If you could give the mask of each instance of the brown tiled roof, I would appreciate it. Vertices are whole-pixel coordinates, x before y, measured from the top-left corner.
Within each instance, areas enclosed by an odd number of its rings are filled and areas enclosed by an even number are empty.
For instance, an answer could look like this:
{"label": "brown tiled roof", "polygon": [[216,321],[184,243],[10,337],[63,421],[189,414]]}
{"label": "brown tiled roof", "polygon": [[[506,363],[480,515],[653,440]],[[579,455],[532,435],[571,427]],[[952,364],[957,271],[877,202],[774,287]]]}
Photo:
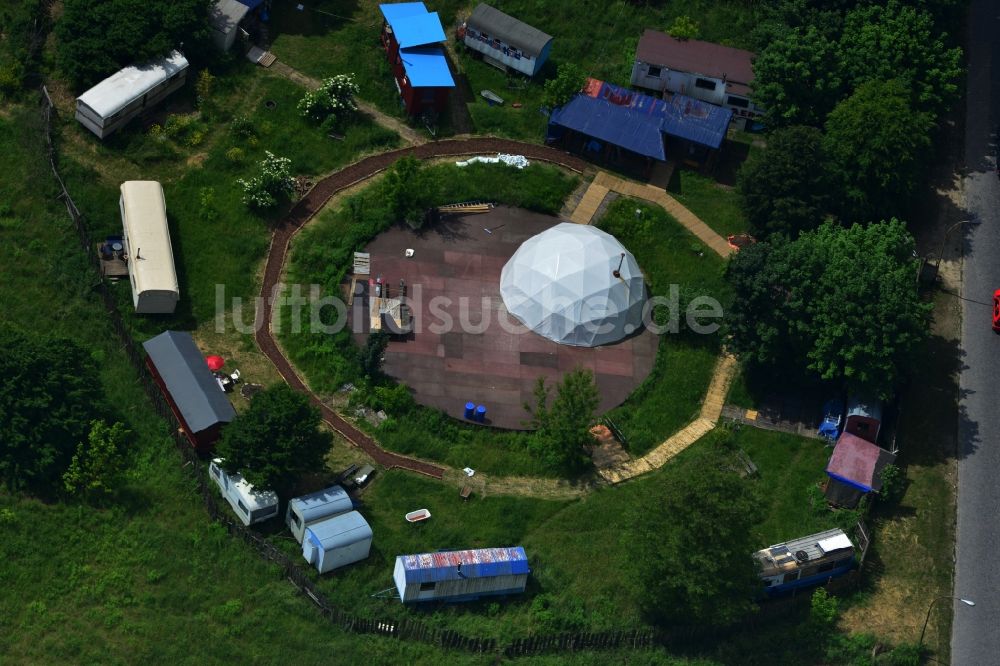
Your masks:
{"label": "brown tiled roof", "polygon": [[694,39],[678,40],[665,33],[646,28],[638,44],[636,58],[642,62],[675,70],[719,78],[725,77],[728,81],[749,85],[753,81],[752,60],[755,56],[752,52]]}

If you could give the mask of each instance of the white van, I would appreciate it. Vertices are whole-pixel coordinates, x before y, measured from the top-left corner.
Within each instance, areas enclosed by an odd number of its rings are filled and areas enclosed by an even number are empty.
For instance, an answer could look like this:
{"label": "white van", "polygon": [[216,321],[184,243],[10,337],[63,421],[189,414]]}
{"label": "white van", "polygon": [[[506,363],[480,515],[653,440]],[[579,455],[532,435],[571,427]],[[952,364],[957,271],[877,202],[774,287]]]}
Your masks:
{"label": "white van", "polygon": [[255,491],[252,486],[239,474],[228,474],[221,466],[223,459],[217,457],[209,464],[209,477],[219,486],[222,497],[227,500],[243,524],[247,526],[270,519],[278,515],[279,503],[277,495],[272,491]]}

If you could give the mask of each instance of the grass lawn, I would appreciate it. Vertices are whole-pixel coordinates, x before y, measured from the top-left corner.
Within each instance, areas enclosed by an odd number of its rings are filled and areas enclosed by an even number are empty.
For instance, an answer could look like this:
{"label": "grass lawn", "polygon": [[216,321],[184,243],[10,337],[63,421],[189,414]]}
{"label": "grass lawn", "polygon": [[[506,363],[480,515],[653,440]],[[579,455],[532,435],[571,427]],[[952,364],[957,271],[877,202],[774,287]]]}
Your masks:
{"label": "grass lawn", "polygon": [[667,192],[675,198],[714,230],[724,237],[733,234],[743,233],[747,231],[748,225],[740,205],[738,196],[732,188],[719,185],[714,179],[682,167],[677,167]]}
{"label": "grass lawn", "polygon": [[[45,503],[0,491],[0,557],[5,563],[0,574],[0,652],[9,663],[51,663],[222,662],[239,652],[260,663],[278,663],[294,652],[303,663],[329,663],[328,653],[302,653],[302,644],[321,644],[331,652],[360,651],[381,663],[486,662],[464,654],[450,654],[429,646],[348,634],[326,622],[311,604],[254,553],[210,521],[166,433],[167,425],[152,412],[105,319],[98,297],[90,288],[94,281],[62,204],[57,201],[45,154],[37,105],[0,107],[0,149],[16,168],[0,171],[0,300],[5,306],[4,320],[27,329],[69,336],[86,346],[99,362],[101,382],[118,417],[133,431],[133,459],[126,484],[111,507],[96,509],[71,503]],[[48,547],[38,548],[41,534]]]}
{"label": "grass lawn", "polygon": [[[932,334],[923,353],[921,380],[904,389],[901,395],[901,417],[897,438],[900,451],[897,463],[905,467],[907,489],[899,505],[894,507],[876,506],[871,519],[876,533],[870,557],[870,583],[855,605],[847,611],[842,624],[848,629],[872,631],[896,641],[916,643],[927,611],[934,598],[959,593],[953,592],[957,431],[959,403],[958,374],[962,364],[959,340],[961,311],[958,301],[949,294],[939,292],[936,298]],[[938,602],[927,628],[925,643],[936,659],[946,662],[950,655],[951,604]]]}
{"label": "grass lawn", "polygon": [[[622,198],[614,201],[597,226],[616,236],[635,256],[645,275],[652,296],[669,296],[672,285],[678,285],[679,332],[662,335],[653,372],[643,385],[621,406],[611,411],[610,416],[624,433],[628,441],[628,450],[635,456],[642,455],[682,427],[698,414],[719,350],[718,335],[697,335],[686,327],[684,312],[687,304],[694,296],[711,296],[723,304],[728,303],[729,291],[723,277],[724,261],[705,249],[695,237],[659,207],[640,201]],[[637,209],[642,211],[640,221],[635,214]]]}

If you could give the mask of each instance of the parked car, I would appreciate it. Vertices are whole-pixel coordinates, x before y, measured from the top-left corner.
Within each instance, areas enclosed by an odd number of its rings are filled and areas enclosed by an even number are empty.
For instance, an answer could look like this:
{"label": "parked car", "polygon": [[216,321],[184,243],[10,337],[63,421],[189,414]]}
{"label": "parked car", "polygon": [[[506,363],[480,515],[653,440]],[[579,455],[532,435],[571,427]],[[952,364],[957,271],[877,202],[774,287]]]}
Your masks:
{"label": "parked car", "polygon": [[992,301],[993,303],[992,328],[994,332],[1000,333],[1000,289],[997,289],[994,293]]}
{"label": "parked car", "polygon": [[367,484],[375,473],[375,468],[370,465],[364,465],[358,472],[354,479],[357,486],[362,487]]}

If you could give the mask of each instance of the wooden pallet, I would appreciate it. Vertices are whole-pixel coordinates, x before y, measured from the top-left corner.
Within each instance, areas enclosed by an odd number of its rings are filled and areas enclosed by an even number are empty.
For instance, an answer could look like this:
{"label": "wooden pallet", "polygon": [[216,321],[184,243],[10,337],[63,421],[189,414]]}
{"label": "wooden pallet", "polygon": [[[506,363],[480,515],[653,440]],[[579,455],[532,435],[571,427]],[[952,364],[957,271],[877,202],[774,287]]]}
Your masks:
{"label": "wooden pallet", "polygon": [[354,252],[353,271],[355,275],[370,275],[370,253]]}
{"label": "wooden pallet", "polygon": [[467,202],[443,205],[438,207],[438,212],[444,214],[465,214],[484,213],[488,212],[494,208],[494,204],[490,202],[476,201],[472,202]]}

